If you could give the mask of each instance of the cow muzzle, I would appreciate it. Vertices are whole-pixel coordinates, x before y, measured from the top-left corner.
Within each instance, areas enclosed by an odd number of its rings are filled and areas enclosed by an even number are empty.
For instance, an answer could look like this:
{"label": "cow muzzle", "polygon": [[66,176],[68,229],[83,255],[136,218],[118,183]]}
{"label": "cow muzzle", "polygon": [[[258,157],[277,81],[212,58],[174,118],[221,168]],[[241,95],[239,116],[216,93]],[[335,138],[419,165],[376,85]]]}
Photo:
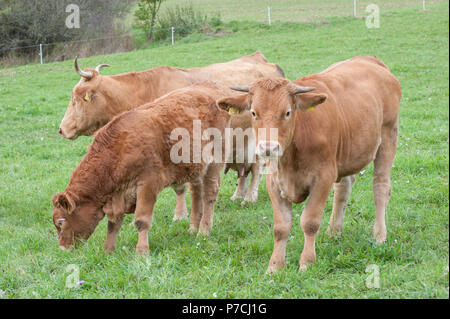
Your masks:
{"label": "cow muzzle", "polygon": [[260,141],[256,149],[256,154],[261,157],[267,159],[272,159],[277,158],[282,156],[282,149],[280,143],[276,141]]}
{"label": "cow muzzle", "polygon": [[61,136],[67,139],[71,139],[72,140],[77,138],[77,135],[75,130],[71,130],[73,131],[69,133],[60,126],[58,131]]}

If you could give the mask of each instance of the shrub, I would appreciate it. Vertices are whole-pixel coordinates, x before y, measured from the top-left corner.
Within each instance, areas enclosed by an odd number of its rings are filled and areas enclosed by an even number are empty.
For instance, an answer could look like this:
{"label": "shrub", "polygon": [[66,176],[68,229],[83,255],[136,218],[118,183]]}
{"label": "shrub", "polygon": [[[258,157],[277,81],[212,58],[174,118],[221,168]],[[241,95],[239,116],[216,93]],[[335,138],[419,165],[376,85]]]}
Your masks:
{"label": "shrub", "polygon": [[[124,16],[128,11],[131,0],[62,0],[58,1],[52,0],[0,0],[0,49],[36,45],[40,43],[48,43],[61,42],[102,37],[118,34],[123,32],[123,26],[120,18]],[[68,4],[75,4],[79,6],[80,10],[80,28],[70,29],[66,27],[65,22],[68,15],[65,10]],[[12,52],[0,51],[0,57]],[[25,52],[16,52],[15,54],[27,54],[26,50]]]}
{"label": "shrub", "polygon": [[155,39],[163,40],[171,36],[171,27],[175,27],[177,37],[184,37],[190,34],[198,32],[201,33],[206,32],[210,32],[212,28],[221,25],[222,22],[219,15],[216,16],[209,20],[208,19],[207,15],[200,10],[197,9],[191,4],[183,6],[177,5],[174,7],[170,7],[166,9],[157,17],[157,29],[155,33]]}
{"label": "shrub", "polygon": [[164,0],[141,0],[138,4],[138,8],[134,14],[136,18],[137,25],[149,36],[150,43],[154,40],[154,29],[157,15],[160,9],[161,5]]}

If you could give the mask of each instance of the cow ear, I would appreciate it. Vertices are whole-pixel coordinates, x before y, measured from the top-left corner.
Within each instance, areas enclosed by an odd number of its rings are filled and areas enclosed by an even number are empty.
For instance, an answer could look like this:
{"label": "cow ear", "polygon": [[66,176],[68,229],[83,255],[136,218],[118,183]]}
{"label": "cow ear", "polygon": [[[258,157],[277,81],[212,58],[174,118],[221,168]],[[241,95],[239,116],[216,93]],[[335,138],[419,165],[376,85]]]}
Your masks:
{"label": "cow ear", "polygon": [[75,202],[70,196],[70,195],[63,193],[59,193],[54,196],[53,201],[54,206],[58,206],[67,211],[68,214],[70,214],[74,211],[76,206]]}
{"label": "cow ear", "polygon": [[75,93],[76,93],[77,97],[87,102],[90,102],[92,98],[92,93],[90,93],[88,92],[88,88],[81,88],[77,89]]}
{"label": "cow ear", "polygon": [[248,102],[248,96],[249,95],[245,94],[244,95],[234,96],[232,97],[222,98],[216,101],[217,106],[221,109],[226,111],[232,115],[235,114],[239,114],[245,110],[247,110],[250,108]]}
{"label": "cow ear", "polygon": [[315,106],[324,103],[327,98],[327,94],[315,93],[299,93],[294,96],[295,103],[296,109],[300,109],[301,110],[306,111],[310,109],[314,109]]}

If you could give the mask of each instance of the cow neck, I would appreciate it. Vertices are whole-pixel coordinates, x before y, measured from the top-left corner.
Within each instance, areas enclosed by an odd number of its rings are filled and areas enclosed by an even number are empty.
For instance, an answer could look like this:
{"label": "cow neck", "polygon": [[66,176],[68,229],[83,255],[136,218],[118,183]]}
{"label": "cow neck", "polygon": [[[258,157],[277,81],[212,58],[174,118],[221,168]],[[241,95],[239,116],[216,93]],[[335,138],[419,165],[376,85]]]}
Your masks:
{"label": "cow neck", "polygon": [[183,74],[181,69],[165,66],[161,66],[144,71],[128,73],[111,77],[112,80],[116,81],[116,85],[120,90],[111,90],[112,86],[108,86],[111,97],[117,101],[116,104],[118,108],[122,108],[123,109],[126,104],[126,110],[129,110],[152,101],[175,89],[187,86],[190,84],[189,79]]}
{"label": "cow neck", "polygon": [[107,170],[101,165],[98,164],[102,162],[102,156],[107,155],[104,153],[99,155],[93,154],[92,148],[83,158],[79,165],[72,174],[68,187],[66,188],[66,192],[72,194],[77,200],[77,202],[85,202],[89,201],[94,203],[99,206],[103,206],[106,197],[111,191],[109,186],[112,185],[111,178],[107,173]]}
{"label": "cow neck", "polygon": [[121,113],[132,109],[139,105],[144,104],[139,102],[139,88],[133,87],[132,85],[123,83],[122,79],[118,79],[113,77],[108,77],[102,76],[99,85],[102,89],[103,93],[107,98],[109,106],[112,109],[113,113],[112,115],[116,115]]}
{"label": "cow neck", "polygon": [[[278,160],[277,165],[277,169],[283,176],[284,168],[286,168],[289,172],[291,169],[292,161],[295,157],[295,153],[297,153],[297,151],[294,143],[291,143],[288,148],[285,149],[282,156]],[[287,176],[290,174],[286,174]]]}
{"label": "cow neck", "polygon": [[135,73],[135,76],[140,80],[138,81],[146,94],[141,99],[142,104],[152,101],[161,96],[167,92],[160,92],[161,88],[160,87],[160,82],[162,75],[164,71],[163,67],[157,67],[152,69],[139,72]]}
{"label": "cow neck", "polygon": [[278,187],[281,197],[295,203],[300,203],[304,201],[307,195],[306,184],[305,185],[306,180],[302,174],[303,169],[298,166],[302,164],[297,162],[299,151],[294,144],[291,144],[283,153],[282,157],[278,159],[276,172],[274,180]]}

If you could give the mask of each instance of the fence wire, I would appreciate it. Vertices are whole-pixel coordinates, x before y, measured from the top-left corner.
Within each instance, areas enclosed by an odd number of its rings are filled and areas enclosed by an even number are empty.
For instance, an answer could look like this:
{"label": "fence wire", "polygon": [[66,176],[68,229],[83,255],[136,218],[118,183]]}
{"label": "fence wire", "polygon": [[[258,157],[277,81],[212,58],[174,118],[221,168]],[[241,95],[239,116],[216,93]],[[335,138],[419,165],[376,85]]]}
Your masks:
{"label": "fence wire", "polygon": [[[219,8],[210,6],[217,5],[217,2],[208,0],[195,0],[194,4],[209,12],[219,12],[222,19],[225,23],[235,20],[250,20],[264,22],[271,25],[275,23],[286,22],[311,22],[318,21],[322,22],[329,16],[349,16],[362,17],[366,14],[365,9],[367,5],[375,3],[382,9],[389,9],[415,6],[425,11],[427,5],[443,1],[441,0],[398,0],[394,1],[384,0],[326,0],[314,1],[300,0],[295,2],[288,0],[271,1],[267,0],[248,0],[244,2],[227,2],[225,7]],[[142,32],[130,32],[125,34],[113,35],[91,39],[84,39],[62,42],[55,42],[8,48],[0,48],[0,69],[17,65],[35,63],[57,62],[72,59],[76,56],[85,57],[131,51],[137,49],[139,41],[144,42],[147,36]],[[178,37],[186,36],[186,28],[191,28],[195,25],[185,24],[186,25],[152,30],[159,45],[174,45]],[[177,4],[187,3],[193,0],[179,0]]]}

